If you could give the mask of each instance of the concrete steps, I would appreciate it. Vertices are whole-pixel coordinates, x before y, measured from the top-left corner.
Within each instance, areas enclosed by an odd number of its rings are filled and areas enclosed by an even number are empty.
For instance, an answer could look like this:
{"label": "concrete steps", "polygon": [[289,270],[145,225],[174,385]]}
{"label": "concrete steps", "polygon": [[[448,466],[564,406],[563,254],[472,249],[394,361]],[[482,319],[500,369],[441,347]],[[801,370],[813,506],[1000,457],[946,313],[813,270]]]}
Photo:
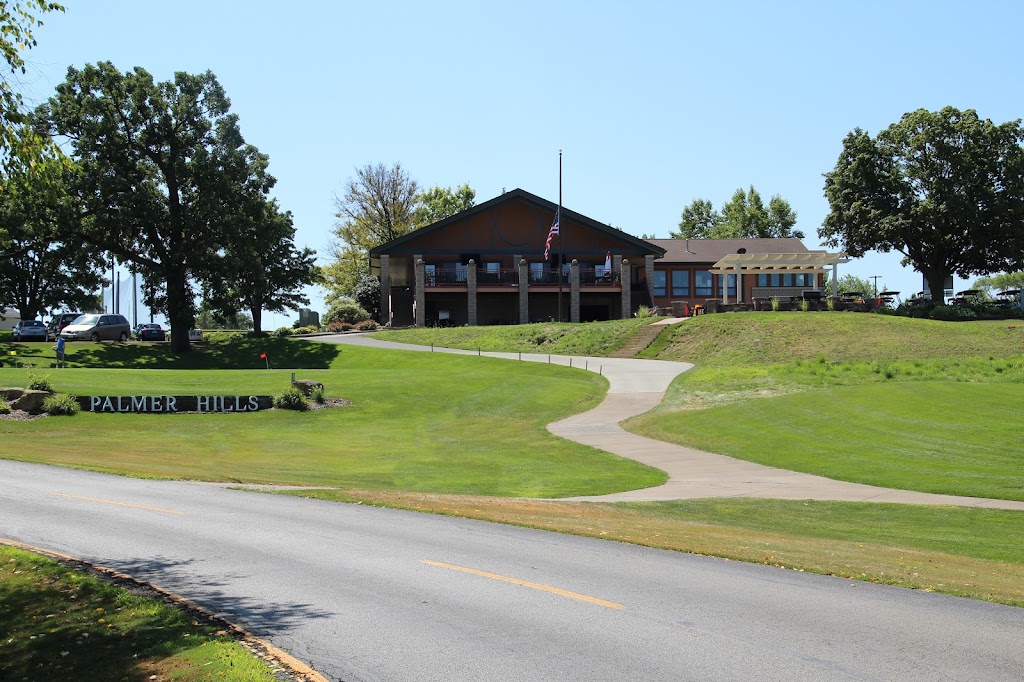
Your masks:
{"label": "concrete steps", "polygon": [[662,325],[649,324],[639,329],[633,336],[626,340],[622,347],[617,350],[610,353],[608,357],[619,358],[633,358],[640,352],[648,347],[666,327]]}

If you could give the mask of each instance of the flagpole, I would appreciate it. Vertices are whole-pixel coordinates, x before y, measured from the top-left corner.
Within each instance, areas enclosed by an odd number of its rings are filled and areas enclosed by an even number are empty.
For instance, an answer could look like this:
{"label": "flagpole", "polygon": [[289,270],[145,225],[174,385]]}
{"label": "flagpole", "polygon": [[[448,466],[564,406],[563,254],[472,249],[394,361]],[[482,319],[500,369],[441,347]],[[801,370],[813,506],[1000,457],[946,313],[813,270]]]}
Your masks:
{"label": "flagpole", "polygon": [[562,204],[562,150],[559,150],[559,193],[558,210],[556,214],[556,219],[559,223],[559,229],[558,238],[559,242],[558,275],[558,321],[562,322],[563,317],[562,306],[562,287],[564,267],[563,264],[562,234],[563,228],[560,215]]}

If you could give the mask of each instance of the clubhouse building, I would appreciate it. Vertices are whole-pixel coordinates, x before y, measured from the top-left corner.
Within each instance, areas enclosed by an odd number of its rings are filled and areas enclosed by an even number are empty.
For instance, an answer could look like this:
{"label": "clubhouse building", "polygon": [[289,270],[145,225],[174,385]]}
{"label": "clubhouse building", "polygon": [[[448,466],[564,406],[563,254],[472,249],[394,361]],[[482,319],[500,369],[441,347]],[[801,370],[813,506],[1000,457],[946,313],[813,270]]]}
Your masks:
{"label": "clubhouse building", "polygon": [[554,320],[579,322],[631,317],[641,305],[679,314],[699,304],[708,310],[748,309],[770,298],[820,298],[824,270],[844,261],[844,255],[808,250],[799,239],[661,239],[643,240],[563,207],[557,236],[552,239],[547,259],[544,251],[558,208],[556,204],[518,188],[372,249],[370,253],[371,273],[380,277],[383,319],[395,326],[446,326],[512,324]]}

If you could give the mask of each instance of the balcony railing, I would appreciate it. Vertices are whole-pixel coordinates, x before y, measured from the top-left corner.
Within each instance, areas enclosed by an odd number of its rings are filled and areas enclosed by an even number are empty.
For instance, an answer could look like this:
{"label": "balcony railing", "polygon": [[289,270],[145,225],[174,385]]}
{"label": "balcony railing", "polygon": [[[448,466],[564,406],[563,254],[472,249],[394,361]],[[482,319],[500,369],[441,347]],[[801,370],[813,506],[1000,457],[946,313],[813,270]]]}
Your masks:
{"label": "balcony railing", "polygon": [[[468,285],[468,270],[437,269],[425,272],[424,281],[426,287],[463,287]],[[517,287],[519,283],[519,269],[486,270],[478,268],[476,276],[478,286],[494,286]],[[620,273],[607,270],[580,266],[579,271],[580,287],[617,286],[620,282]],[[560,276],[557,268],[528,269],[527,280],[529,285],[558,285]],[[561,281],[563,285],[570,285],[570,274],[567,269],[561,273]]]}

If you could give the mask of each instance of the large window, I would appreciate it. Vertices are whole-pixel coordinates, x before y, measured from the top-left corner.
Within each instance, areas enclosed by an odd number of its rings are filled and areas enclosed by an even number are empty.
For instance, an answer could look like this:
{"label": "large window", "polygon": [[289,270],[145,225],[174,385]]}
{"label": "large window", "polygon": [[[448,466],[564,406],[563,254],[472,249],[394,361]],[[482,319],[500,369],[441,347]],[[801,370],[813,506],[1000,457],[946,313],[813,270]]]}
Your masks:
{"label": "large window", "polygon": [[656,297],[662,297],[666,296],[666,272],[664,271],[655,270],[653,273],[653,295]]}
{"label": "large window", "polygon": [[[734,274],[727,275],[728,296],[734,298],[736,297],[736,275]],[[718,284],[720,292],[725,289],[723,282],[723,278],[726,275],[719,275],[719,279]]]}
{"label": "large window", "polygon": [[531,262],[529,265],[530,280],[533,282],[542,282],[544,278],[545,267],[545,263],[541,262]]}
{"label": "large window", "polygon": [[671,274],[671,293],[673,297],[689,297],[689,270],[673,270]]}
{"label": "large window", "polygon": [[700,297],[709,297],[713,295],[713,277],[711,271],[701,270],[695,272],[695,296]]}

